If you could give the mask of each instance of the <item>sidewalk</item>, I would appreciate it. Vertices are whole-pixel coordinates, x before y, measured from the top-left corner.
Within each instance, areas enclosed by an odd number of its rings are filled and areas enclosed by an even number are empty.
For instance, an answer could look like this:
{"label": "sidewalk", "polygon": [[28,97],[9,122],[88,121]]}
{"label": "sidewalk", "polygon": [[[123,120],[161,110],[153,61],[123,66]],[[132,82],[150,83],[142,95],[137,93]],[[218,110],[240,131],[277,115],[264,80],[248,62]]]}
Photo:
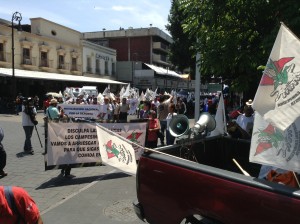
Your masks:
{"label": "sidewalk", "polygon": [[[34,155],[23,154],[23,147],[25,136],[21,123],[21,116],[4,114],[0,114],[0,125],[4,130],[4,137],[3,144],[7,153],[7,163],[5,170],[9,175],[0,179],[0,185],[7,185],[20,186],[26,189],[36,202],[40,210],[45,223],[106,223],[110,224],[125,223],[142,223],[135,215],[131,203],[136,197],[135,178],[118,172],[111,167],[107,166],[76,168],[72,169],[71,174],[75,175],[75,178],[70,179],[59,176],[61,170],[51,170],[45,171],[44,158],[43,153],[36,130],[35,129],[32,138],[32,142],[35,153]],[[44,146],[43,113],[39,113],[37,119],[39,122],[37,129],[43,146]]]}

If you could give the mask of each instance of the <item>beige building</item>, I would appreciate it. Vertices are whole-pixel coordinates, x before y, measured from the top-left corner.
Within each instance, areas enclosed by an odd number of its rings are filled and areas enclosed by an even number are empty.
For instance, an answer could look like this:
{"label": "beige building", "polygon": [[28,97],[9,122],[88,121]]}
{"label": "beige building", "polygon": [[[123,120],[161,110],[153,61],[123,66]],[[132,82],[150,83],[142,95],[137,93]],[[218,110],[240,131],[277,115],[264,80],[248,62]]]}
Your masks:
{"label": "beige building", "polygon": [[[105,47],[94,44],[90,44],[82,40],[82,35],[80,32],[42,18],[31,18],[31,25],[22,25],[23,32],[18,32],[14,28],[14,61],[16,84],[17,92],[22,92],[23,95],[30,96],[37,95],[42,96],[49,91],[63,91],[65,87],[72,86],[94,85],[100,87],[101,84],[104,88],[109,84],[114,84],[118,85],[125,84],[115,81],[116,51]],[[12,71],[12,30],[10,21],[0,20],[0,83],[2,87],[0,91],[0,96],[11,97],[9,88],[11,83]],[[102,55],[102,58],[109,58],[109,63],[90,64],[92,72],[87,72],[87,55]],[[97,69],[102,72],[97,76]]]}

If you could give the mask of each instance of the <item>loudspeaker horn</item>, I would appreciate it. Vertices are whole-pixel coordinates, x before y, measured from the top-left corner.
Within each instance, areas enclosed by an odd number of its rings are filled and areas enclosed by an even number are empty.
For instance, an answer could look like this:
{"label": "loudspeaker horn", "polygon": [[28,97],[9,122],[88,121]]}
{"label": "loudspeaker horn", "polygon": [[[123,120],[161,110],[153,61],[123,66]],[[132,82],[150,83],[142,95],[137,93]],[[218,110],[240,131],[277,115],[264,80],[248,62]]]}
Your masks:
{"label": "loudspeaker horn", "polygon": [[195,131],[199,133],[202,133],[205,129],[208,133],[209,132],[213,131],[216,127],[216,122],[214,118],[211,114],[207,112],[202,112],[199,119],[194,126]]}
{"label": "loudspeaker horn", "polygon": [[169,130],[170,134],[174,137],[179,137],[187,133],[189,129],[189,122],[188,118],[184,115],[175,115],[171,120],[169,124]]}

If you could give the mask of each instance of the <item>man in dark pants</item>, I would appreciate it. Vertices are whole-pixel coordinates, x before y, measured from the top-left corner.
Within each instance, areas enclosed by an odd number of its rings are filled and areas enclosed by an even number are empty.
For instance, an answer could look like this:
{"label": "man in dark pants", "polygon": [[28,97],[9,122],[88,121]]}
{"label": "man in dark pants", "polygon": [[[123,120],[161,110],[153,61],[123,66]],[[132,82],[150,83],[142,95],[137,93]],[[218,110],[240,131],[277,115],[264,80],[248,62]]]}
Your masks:
{"label": "man in dark pants", "polygon": [[171,102],[172,102],[173,98],[173,96],[171,95],[164,95],[160,97],[160,104],[158,107],[158,118],[160,121],[161,130],[161,134],[159,134],[160,141],[162,146],[165,145],[164,142],[165,131],[167,127],[167,122],[166,117],[167,117],[169,112],[168,111],[168,107]]}
{"label": "man in dark pants", "polygon": [[0,176],[2,177],[7,176],[7,174],[4,170],[4,168],[6,165],[6,157],[7,159],[6,150],[5,152],[4,148],[2,144],[2,141],[4,137],[4,133],[2,128],[0,126]]}
{"label": "man in dark pants", "polygon": [[31,98],[29,98],[25,101],[23,101],[22,112],[22,124],[25,134],[24,152],[29,153],[33,155],[34,153],[34,151],[32,147],[31,140],[32,135],[34,128],[34,124],[32,121],[32,116],[34,116],[38,113],[33,105],[33,99]]}

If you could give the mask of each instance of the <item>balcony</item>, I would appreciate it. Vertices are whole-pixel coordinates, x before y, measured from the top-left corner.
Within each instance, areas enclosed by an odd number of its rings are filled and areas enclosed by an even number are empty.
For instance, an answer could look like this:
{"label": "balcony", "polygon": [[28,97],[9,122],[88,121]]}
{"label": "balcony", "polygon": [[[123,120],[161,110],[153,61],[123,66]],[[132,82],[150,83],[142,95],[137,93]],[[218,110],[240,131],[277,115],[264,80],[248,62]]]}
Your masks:
{"label": "balcony", "polygon": [[69,67],[69,63],[59,63],[58,66],[58,68],[57,68],[60,72],[65,73],[69,73],[70,69]]}
{"label": "balcony", "polygon": [[167,59],[166,55],[156,54],[153,53],[153,62],[157,63],[158,64],[165,65],[169,65],[168,61],[167,63]]}
{"label": "balcony", "polygon": [[167,45],[162,43],[163,42],[153,42],[153,49],[162,51],[166,53],[167,53],[169,49]]}
{"label": "balcony", "polygon": [[53,68],[53,60],[43,59],[41,59],[39,67],[40,67],[40,69],[44,70],[48,70],[52,68]]}
{"label": "balcony", "polygon": [[5,51],[0,51],[0,66],[6,67],[10,65],[11,63],[11,53],[3,52]]}
{"label": "balcony", "polygon": [[24,57],[22,61],[22,62],[21,66],[27,69],[31,69],[35,67],[36,67],[36,57],[28,58],[29,57]]}
{"label": "balcony", "polygon": [[81,72],[81,65],[73,64],[71,66],[71,72],[75,74],[80,74]]}

